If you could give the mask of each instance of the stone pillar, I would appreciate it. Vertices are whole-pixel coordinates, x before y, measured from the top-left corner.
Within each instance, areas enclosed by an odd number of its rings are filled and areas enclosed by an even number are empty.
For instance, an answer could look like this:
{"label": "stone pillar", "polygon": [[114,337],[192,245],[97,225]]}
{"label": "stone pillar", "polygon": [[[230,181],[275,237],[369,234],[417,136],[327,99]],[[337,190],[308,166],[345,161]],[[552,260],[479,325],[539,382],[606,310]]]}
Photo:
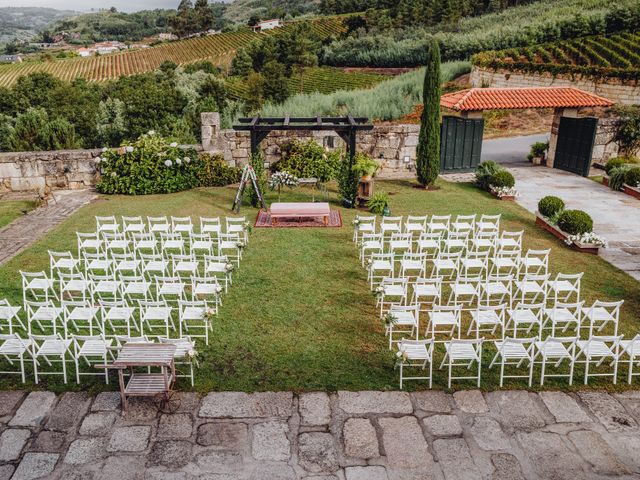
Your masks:
{"label": "stone pillar", "polygon": [[578,109],[574,108],[556,108],[554,112],[549,143],[549,147],[546,166],[552,169],[554,165],[560,122],[561,117],[565,117],[578,118]]}
{"label": "stone pillar", "polygon": [[223,150],[221,143],[221,125],[220,114],[217,112],[203,112],[201,115],[201,139],[202,147],[205,152],[218,151]]}

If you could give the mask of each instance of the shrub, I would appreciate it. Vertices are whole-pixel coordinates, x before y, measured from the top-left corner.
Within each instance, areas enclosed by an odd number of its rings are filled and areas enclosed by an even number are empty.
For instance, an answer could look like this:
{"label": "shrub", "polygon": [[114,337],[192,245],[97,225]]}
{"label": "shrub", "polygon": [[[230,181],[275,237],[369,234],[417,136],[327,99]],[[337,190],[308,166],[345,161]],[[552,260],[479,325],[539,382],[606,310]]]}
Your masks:
{"label": "shrub", "polygon": [[624,158],[620,157],[616,157],[608,160],[604,168],[605,172],[608,174],[606,175],[611,175],[611,171],[612,169],[622,167],[626,162]]}
{"label": "shrub", "polygon": [[548,149],[549,147],[549,143],[547,142],[535,142],[535,143],[531,145],[530,155],[533,157],[543,157]]}
{"label": "shrub", "polygon": [[379,168],[379,164],[372,158],[368,155],[363,153],[357,153],[355,159],[353,169],[356,174],[360,177],[365,176],[375,176],[375,175]]}
{"label": "shrub", "polygon": [[515,179],[511,173],[503,169],[501,169],[496,172],[492,176],[490,181],[490,185],[494,187],[505,187],[510,188],[514,187],[515,183]]}
{"label": "shrub", "polygon": [[495,173],[496,173],[502,169],[496,162],[492,161],[486,161],[481,163],[476,167],[475,174],[475,179],[476,185],[480,188],[484,190],[488,190],[492,179]]}
{"label": "shrub", "polygon": [[634,187],[638,187],[640,184],[640,167],[633,167],[628,170],[625,175],[625,183],[630,186]]}
{"label": "shrub", "polygon": [[96,187],[100,193],[137,195],[144,194],[171,193],[192,188],[198,185],[198,171],[199,167],[197,153],[192,149],[182,149],[174,143],[169,144],[167,140],[153,132],[141,136],[135,143],[115,149],[105,150],[102,155],[96,159],[101,173],[101,178]]}
{"label": "shrub", "polygon": [[338,186],[339,192],[343,200],[344,200],[343,205],[349,208],[354,207],[356,201],[359,178],[353,167],[357,161],[357,156],[353,166],[352,166],[348,157],[343,158],[340,163],[340,167],[338,175]]}
{"label": "shrub", "polygon": [[570,235],[576,235],[593,232],[593,220],[586,212],[579,210],[565,210],[560,215],[558,219],[558,227]]}
{"label": "shrub", "polygon": [[565,205],[563,200],[558,197],[554,196],[546,196],[541,199],[538,203],[538,210],[543,216],[548,217],[552,217],[558,213],[564,210]]}
{"label": "shrub", "polygon": [[302,142],[294,140],[283,147],[283,156],[281,160],[275,164],[274,168],[278,171],[286,171],[299,178],[316,178],[323,183],[337,178],[340,165],[341,152],[337,150],[327,153],[323,147],[313,140]]}
{"label": "shrub", "polygon": [[438,43],[431,39],[428,46],[423,92],[423,108],[419,138],[417,149],[416,170],[419,183],[426,187],[434,183],[439,174],[440,168],[440,99],[441,95],[440,74],[440,52]]}
{"label": "shrub", "polygon": [[371,213],[378,214],[382,215],[389,205],[390,199],[387,193],[383,192],[376,193],[368,200],[367,205],[368,208]]}
{"label": "shrub", "polygon": [[198,182],[199,186],[211,187],[224,186],[239,182],[241,177],[241,169],[236,167],[229,166],[221,155],[217,155],[203,154],[200,158],[200,164],[197,173]]}
{"label": "shrub", "polygon": [[610,170],[609,177],[609,186],[612,190],[617,191],[621,191],[625,182],[626,184],[626,174],[630,171],[630,167],[626,165],[621,165]]}

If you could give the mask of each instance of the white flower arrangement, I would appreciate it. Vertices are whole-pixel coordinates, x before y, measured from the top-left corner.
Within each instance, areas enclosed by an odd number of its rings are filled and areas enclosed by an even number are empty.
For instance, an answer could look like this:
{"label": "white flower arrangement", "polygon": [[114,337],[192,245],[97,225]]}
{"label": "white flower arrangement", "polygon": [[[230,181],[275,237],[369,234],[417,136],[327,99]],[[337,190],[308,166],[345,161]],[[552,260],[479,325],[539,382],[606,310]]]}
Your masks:
{"label": "white flower arrangement", "polygon": [[132,146],[127,146],[126,145],[125,150],[128,153],[132,153],[134,151],[134,147]]}
{"label": "white flower arrangement", "polygon": [[240,250],[244,249],[246,247],[246,243],[243,241],[240,241],[236,242],[236,247]]}
{"label": "white flower arrangement", "polygon": [[108,151],[108,148],[106,147],[104,147],[100,150],[104,153]]}
{"label": "white flower arrangement", "polygon": [[95,164],[100,164],[102,162],[102,158],[98,156],[98,157],[95,158],[94,161]]}
{"label": "white flower arrangement", "polygon": [[155,135],[156,132],[153,130],[149,130],[148,133],[148,135],[152,136]]}
{"label": "white flower arrangement", "polygon": [[197,358],[199,354],[198,353],[195,349],[191,348],[186,353],[187,359],[197,367],[199,367],[199,363]]}
{"label": "white flower arrangement", "polygon": [[373,262],[372,258],[367,258],[366,261],[366,265],[369,269],[373,264]]}
{"label": "white flower arrangement", "polygon": [[568,246],[576,243],[593,245],[596,246],[606,248],[608,247],[608,243],[606,239],[592,232],[584,233],[583,234],[571,235],[566,238],[565,242]]}
{"label": "white flower arrangement", "polygon": [[169,160],[167,160],[164,162],[165,166],[170,167],[172,166],[172,161],[168,159]]}
{"label": "white flower arrangement", "polygon": [[110,173],[111,177],[117,177],[117,173],[114,171],[113,171]]}
{"label": "white flower arrangement", "polygon": [[226,273],[227,272],[231,272],[235,269],[235,265],[231,263],[227,263],[225,266]]}
{"label": "white flower arrangement", "polygon": [[178,157],[175,161],[175,162],[177,165],[181,165],[182,164],[182,160],[179,158]]}
{"label": "white flower arrangement", "polygon": [[220,294],[222,291],[222,287],[219,285],[218,284],[215,288],[215,290],[216,294]]}
{"label": "white flower arrangement", "polygon": [[174,148],[178,146],[177,142],[172,142],[171,144],[170,142],[170,147]]}
{"label": "white flower arrangement", "polygon": [[389,327],[397,323],[398,319],[397,317],[390,312],[386,313],[388,314],[385,314],[382,320],[385,327]]}
{"label": "white flower arrangement", "polygon": [[190,164],[191,160],[189,157],[185,157],[184,156],[183,161],[188,164],[189,162]]}
{"label": "white flower arrangement", "polygon": [[356,227],[358,227],[361,222],[359,218],[355,218],[352,222],[352,224]]}
{"label": "white flower arrangement", "polygon": [[374,291],[374,295],[377,297],[381,297],[384,292],[384,288],[382,286],[378,286]]}
{"label": "white flower arrangement", "polygon": [[506,197],[519,197],[519,192],[513,187],[495,187],[491,185],[490,187],[490,191],[499,198]]}
{"label": "white flower arrangement", "polygon": [[269,187],[272,191],[282,186],[287,186],[292,188],[298,185],[299,181],[297,177],[285,171],[280,171],[272,174],[269,180]]}

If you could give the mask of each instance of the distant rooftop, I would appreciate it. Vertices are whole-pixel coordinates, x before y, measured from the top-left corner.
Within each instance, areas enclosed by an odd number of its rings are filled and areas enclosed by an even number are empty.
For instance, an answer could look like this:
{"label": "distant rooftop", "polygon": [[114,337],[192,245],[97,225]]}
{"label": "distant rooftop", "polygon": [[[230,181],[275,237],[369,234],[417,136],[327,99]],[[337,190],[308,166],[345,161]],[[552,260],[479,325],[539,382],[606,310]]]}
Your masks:
{"label": "distant rooftop", "polygon": [[473,88],[447,94],[441,97],[441,106],[458,111],[472,111],[496,109],[552,108],[572,108],[583,107],[612,106],[613,102],[603,97],[572,87],[544,87],[542,88]]}

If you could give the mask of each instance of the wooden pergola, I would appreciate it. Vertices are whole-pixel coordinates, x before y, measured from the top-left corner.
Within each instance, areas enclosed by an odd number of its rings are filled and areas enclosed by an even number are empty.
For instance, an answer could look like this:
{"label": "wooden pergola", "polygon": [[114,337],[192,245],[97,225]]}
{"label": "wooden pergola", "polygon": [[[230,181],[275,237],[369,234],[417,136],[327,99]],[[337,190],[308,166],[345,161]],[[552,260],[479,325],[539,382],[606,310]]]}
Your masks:
{"label": "wooden pergola", "polygon": [[323,117],[319,115],[315,117],[292,117],[288,115],[284,117],[264,117],[256,116],[252,118],[239,118],[239,124],[232,127],[237,131],[250,131],[251,154],[255,155],[258,151],[260,143],[273,131],[334,131],[346,142],[349,159],[352,163],[356,152],[356,137],[358,131],[372,130],[373,126],[365,117],[354,117],[350,114],[343,117]]}

